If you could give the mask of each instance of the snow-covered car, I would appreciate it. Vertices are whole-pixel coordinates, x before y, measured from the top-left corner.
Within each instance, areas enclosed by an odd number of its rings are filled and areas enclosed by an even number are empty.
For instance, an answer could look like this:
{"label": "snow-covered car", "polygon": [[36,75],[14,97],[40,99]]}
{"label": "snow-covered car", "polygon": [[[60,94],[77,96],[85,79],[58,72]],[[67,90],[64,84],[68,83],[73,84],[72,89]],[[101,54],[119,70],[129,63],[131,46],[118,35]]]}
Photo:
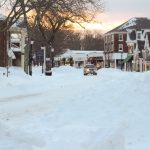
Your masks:
{"label": "snow-covered car", "polygon": [[93,75],[97,75],[97,69],[95,65],[93,64],[86,64],[84,67],[84,75],[93,74]]}

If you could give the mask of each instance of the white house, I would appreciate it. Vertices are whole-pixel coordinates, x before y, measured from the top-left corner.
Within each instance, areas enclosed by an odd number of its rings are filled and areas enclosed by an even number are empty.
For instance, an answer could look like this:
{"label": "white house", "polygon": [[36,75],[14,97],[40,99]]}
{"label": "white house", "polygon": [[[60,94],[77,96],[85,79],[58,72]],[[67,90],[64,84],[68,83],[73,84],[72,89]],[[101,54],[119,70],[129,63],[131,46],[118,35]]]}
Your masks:
{"label": "white house", "polygon": [[[123,63],[126,66],[128,66],[124,69],[129,70],[142,71],[146,70],[150,70],[150,18],[134,17],[136,18],[132,18],[126,22],[110,31],[105,34],[105,40],[104,44],[105,54],[107,54],[107,58],[110,58],[107,60],[110,60],[108,64],[110,63],[111,65],[116,66],[116,61],[114,64],[113,58],[116,57],[115,60],[117,60],[117,54],[113,54],[117,52],[118,53],[122,51],[122,53],[125,53],[122,55]],[[124,57],[126,54],[127,53],[128,54],[126,58],[124,60]],[[119,59],[117,62],[117,66],[120,62],[120,61]]]}
{"label": "white house", "polygon": [[24,52],[25,42],[26,34],[26,30],[25,28],[21,28],[17,26],[17,23],[15,23],[10,29],[10,40],[9,53],[11,53],[12,57],[11,55],[12,59],[12,65],[17,66],[25,67],[24,66]]}
{"label": "white house", "polygon": [[126,41],[128,48],[128,52],[133,55],[133,62],[132,60],[133,68],[134,70],[142,72],[143,71],[150,70],[150,19],[148,18],[136,18],[135,23],[135,25],[128,29],[127,30],[127,41]]}
{"label": "white house", "polygon": [[83,66],[87,63],[89,62],[87,61],[93,58],[96,58],[97,62],[98,62],[97,65],[101,65],[101,67],[103,67],[107,66],[106,64],[108,60],[108,58],[111,62],[115,62],[114,63],[110,63],[111,66],[109,67],[118,68],[117,62],[119,59],[120,63],[120,67],[119,65],[120,68],[121,64],[126,57],[127,57],[127,53],[113,53],[109,54],[109,57],[108,55],[103,52],[105,51],[94,51],[78,50],[67,50],[66,52],[58,57],[54,58],[57,59],[61,59],[65,58],[66,59],[73,58],[74,62],[74,66],[77,67],[78,67],[80,63],[81,66]]}
{"label": "white house", "polygon": [[65,59],[67,59],[65,60],[72,58],[74,62],[74,66],[77,67],[81,67],[83,66],[91,59],[92,62],[92,58],[96,58],[94,59],[98,62],[103,62],[104,58],[105,60],[104,55],[104,51],[94,51],[78,50],[68,50],[63,54],[58,57],[62,59],[60,60]]}

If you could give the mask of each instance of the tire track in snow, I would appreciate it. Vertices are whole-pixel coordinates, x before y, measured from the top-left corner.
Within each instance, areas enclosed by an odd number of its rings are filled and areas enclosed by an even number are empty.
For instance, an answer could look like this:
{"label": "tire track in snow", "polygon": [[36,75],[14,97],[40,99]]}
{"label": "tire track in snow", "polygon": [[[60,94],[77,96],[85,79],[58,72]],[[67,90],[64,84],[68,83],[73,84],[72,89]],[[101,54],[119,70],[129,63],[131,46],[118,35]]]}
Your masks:
{"label": "tire track in snow", "polygon": [[24,99],[25,98],[33,97],[43,94],[41,93],[32,93],[34,94],[22,95],[12,96],[10,97],[0,98],[0,102],[8,102],[16,100]]}

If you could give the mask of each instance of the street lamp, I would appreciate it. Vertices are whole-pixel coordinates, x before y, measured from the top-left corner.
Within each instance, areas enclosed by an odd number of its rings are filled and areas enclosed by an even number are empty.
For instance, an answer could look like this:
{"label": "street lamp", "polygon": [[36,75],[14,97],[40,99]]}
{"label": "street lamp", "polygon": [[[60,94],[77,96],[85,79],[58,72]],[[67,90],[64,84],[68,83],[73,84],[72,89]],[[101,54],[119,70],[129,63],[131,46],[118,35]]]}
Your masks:
{"label": "street lamp", "polygon": [[104,68],[106,68],[106,51],[103,52],[104,56]]}
{"label": "street lamp", "polygon": [[30,44],[29,57],[29,75],[33,76],[32,75],[32,62],[33,58],[32,57],[32,53],[34,41],[32,40],[31,39]]}
{"label": "street lamp", "polygon": [[46,49],[44,45],[42,45],[41,48],[42,51],[43,49],[43,60],[42,69],[42,73],[45,73],[46,65]]}
{"label": "street lamp", "polygon": [[62,65],[61,64],[61,56],[58,56],[58,66]]}
{"label": "street lamp", "polygon": [[121,55],[121,71],[123,68],[123,64],[122,60],[123,50],[119,50],[119,52]]}
{"label": "street lamp", "polygon": [[54,50],[53,46],[51,49],[51,55],[52,65],[52,69],[54,66],[54,57],[53,56]]}
{"label": "street lamp", "polygon": [[110,68],[110,55],[111,51],[108,50],[107,52],[108,58],[108,68]]}

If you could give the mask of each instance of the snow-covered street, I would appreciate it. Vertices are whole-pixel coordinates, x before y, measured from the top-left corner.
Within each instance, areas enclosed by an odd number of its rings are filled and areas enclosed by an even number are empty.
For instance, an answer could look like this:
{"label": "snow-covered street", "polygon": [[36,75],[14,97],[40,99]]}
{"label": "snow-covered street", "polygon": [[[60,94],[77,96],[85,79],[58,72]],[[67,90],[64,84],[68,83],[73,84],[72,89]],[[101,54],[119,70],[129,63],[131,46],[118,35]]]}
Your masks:
{"label": "snow-covered street", "polygon": [[21,69],[17,68],[9,68],[10,72],[9,77],[3,76],[4,68],[0,68],[0,150],[80,150],[146,150],[150,149],[150,145],[149,141],[150,137],[149,131],[150,123],[150,91],[149,87],[150,83],[150,72],[141,73],[133,72],[122,72],[121,70],[111,69],[100,69],[97,76],[83,76],[83,69],[78,69],[67,66],[58,67],[53,69],[53,74],[50,78],[41,74],[41,68],[36,67],[34,68],[32,77],[25,75]]}

